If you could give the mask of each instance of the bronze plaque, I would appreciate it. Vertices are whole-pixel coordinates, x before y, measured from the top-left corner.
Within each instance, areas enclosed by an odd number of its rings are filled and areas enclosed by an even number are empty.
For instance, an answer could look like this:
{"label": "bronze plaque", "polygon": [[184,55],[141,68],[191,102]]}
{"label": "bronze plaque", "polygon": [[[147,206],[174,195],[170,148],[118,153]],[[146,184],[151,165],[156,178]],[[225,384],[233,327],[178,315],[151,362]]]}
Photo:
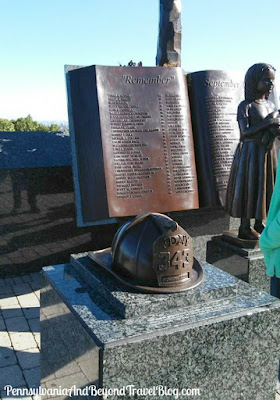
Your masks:
{"label": "bronze plaque", "polygon": [[235,150],[238,143],[240,135],[237,120],[237,107],[243,98],[244,94],[243,74],[238,72],[233,72],[209,70],[188,74],[188,81],[189,91],[195,147],[196,160],[199,188],[199,197],[200,207],[210,207],[224,205],[229,175]]}
{"label": "bronze plaque", "polygon": [[166,212],[198,208],[198,198],[196,173],[187,89],[184,72],[179,68],[147,67],[143,68],[93,66],[68,72],[68,85],[70,128],[74,146],[74,167],[78,181],[76,201],[80,202],[82,219],[80,225],[111,217],[131,216],[144,212]]}

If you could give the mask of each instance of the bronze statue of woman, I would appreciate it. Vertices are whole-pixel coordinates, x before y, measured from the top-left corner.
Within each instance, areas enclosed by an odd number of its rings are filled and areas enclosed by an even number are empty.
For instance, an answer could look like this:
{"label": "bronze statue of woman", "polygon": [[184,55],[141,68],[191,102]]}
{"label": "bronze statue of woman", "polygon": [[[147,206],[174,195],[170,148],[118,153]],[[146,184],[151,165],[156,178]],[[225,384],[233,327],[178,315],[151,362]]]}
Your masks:
{"label": "bronze statue of woman", "polygon": [[[229,213],[233,217],[241,218],[241,223],[238,234],[239,239],[252,240],[258,240],[259,235],[264,229],[263,221],[266,217],[268,210],[274,186],[277,158],[274,143],[275,136],[280,135],[280,122],[279,113],[276,109],[274,103],[268,100],[269,95],[274,87],[275,70],[270,64],[259,63],[250,67],[245,76],[245,100],[241,102],[238,108],[237,116],[240,132],[240,141],[235,153],[228,184],[225,208]],[[251,218],[255,219],[254,229],[251,228],[250,223]]]}

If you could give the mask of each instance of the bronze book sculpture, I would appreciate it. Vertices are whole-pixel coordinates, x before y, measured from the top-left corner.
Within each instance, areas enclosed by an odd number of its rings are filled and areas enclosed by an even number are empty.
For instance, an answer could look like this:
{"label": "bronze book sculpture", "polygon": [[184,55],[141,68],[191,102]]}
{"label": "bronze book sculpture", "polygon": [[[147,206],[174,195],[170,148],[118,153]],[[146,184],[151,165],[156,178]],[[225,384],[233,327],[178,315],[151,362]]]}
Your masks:
{"label": "bronze book sculpture", "polygon": [[240,74],[223,71],[201,71],[188,74],[188,83],[185,72],[180,68],[146,67],[139,68],[95,66],[85,67],[68,66],[66,71],[68,98],[69,121],[71,136],[78,226],[83,226],[114,218],[137,215],[141,212],[167,212],[194,209],[200,207],[224,206],[228,178],[235,149],[239,139],[239,132],[236,117],[236,109],[242,98],[242,78]]}

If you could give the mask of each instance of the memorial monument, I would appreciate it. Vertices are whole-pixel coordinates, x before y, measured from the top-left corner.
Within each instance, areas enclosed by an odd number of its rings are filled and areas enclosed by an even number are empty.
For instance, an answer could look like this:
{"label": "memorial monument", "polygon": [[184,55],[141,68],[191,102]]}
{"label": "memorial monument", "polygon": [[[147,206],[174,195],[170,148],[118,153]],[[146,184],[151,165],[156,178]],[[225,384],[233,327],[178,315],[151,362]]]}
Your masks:
{"label": "memorial monument", "polygon": [[[70,129],[72,136],[77,213],[79,226],[118,222],[120,226],[114,237],[110,248],[90,249],[88,253],[72,255],[70,263],[44,268],[45,286],[41,292],[42,377],[47,387],[58,387],[63,382],[57,371],[65,367],[76,373],[71,376],[71,385],[86,391],[93,384],[93,391],[88,391],[88,398],[109,394],[111,399],[143,397],[147,399],[174,398],[185,399],[192,389],[204,400],[274,399],[279,367],[279,323],[280,301],[199,259],[188,226],[193,224],[192,229],[201,226],[204,237],[201,247],[205,246],[207,218],[211,218],[211,208],[197,216],[199,203],[206,207],[224,206],[226,189],[234,147],[240,137],[235,117],[242,84],[237,76],[223,71],[205,71],[189,74],[187,85],[184,72],[180,68],[70,67],[66,68]],[[178,66],[180,61],[175,41],[163,44],[170,50],[160,63]],[[170,22],[179,21],[179,14],[167,19],[164,7],[172,14],[172,7],[181,3],[174,1],[161,1],[161,19]],[[173,219],[158,212],[164,212],[178,217]],[[126,219],[140,213],[134,220]]]}
{"label": "memorial monument", "polygon": [[[203,399],[248,398],[274,398],[278,372],[278,327],[280,304],[278,300],[238,280],[206,262],[193,258],[191,237],[187,228],[181,227],[165,216],[157,218],[157,214],[148,212],[131,221],[125,222],[116,233],[110,249],[101,249],[71,256],[70,264],[46,267],[44,271],[46,285],[41,294],[42,348],[42,362],[43,380],[53,387],[62,383],[60,379],[51,380],[52,374],[66,362],[70,370],[75,369],[77,373],[70,383],[85,390],[91,383],[97,388],[109,390],[133,387],[139,390],[146,388],[165,387],[165,399],[172,399],[172,388],[179,391],[179,398],[185,398],[184,388],[199,388]],[[200,165],[189,161],[194,159],[194,151],[187,99],[185,78],[180,68],[93,67],[68,69],[69,111],[75,166],[76,194],[80,224],[98,223],[99,211],[102,218],[119,220],[137,210],[144,212],[155,203],[161,210],[167,203],[152,197],[158,193],[160,198],[180,198],[180,191],[176,192],[176,180],[174,170],[182,162],[182,184],[188,189],[196,188],[194,177]],[[234,130],[232,105],[238,98],[224,93],[234,93],[242,87],[236,79],[225,73],[210,71],[191,75],[189,79],[190,94],[197,101],[192,107],[192,115],[197,114],[203,98],[208,98],[201,122],[202,129],[195,128],[196,138],[207,139],[208,158],[203,165],[204,170],[212,174],[214,184],[203,198],[213,204],[222,204],[225,196],[223,174],[229,174],[228,158],[233,153],[231,135]],[[196,189],[187,191],[186,210],[198,194]],[[227,128],[228,136],[221,137],[219,120]],[[120,199],[129,204],[127,209],[116,206]],[[209,171],[213,157],[217,157],[215,167]],[[160,174],[161,185],[156,184],[155,174]],[[221,142],[225,143],[227,153],[222,153]],[[185,215],[184,225],[191,219],[190,215]],[[178,82],[182,82],[184,91],[179,91]],[[119,398],[117,392],[111,394],[112,399]],[[261,368],[264,373],[260,376],[255,372]],[[171,87],[177,88],[178,92],[172,94]],[[163,86],[164,97],[158,86]],[[153,191],[148,192],[147,182]],[[201,186],[200,193],[208,188]],[[206,91],[198,90],[203,85]],[[53,314],[48,316],[49,308]]]}

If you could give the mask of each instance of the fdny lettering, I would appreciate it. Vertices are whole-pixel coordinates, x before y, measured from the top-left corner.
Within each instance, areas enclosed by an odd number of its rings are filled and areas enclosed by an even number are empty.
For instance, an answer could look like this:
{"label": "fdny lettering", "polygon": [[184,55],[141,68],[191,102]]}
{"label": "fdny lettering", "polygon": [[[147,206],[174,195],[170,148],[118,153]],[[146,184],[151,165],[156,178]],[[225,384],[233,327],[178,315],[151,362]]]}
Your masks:
{"label": "fdny lettering", "polygon": [[164,248],[172,247],[173,246],[180,245],[187,246],[189,236],[185,235],[179,235],[181,234],[164,238],[163,237],[163,242]]}

